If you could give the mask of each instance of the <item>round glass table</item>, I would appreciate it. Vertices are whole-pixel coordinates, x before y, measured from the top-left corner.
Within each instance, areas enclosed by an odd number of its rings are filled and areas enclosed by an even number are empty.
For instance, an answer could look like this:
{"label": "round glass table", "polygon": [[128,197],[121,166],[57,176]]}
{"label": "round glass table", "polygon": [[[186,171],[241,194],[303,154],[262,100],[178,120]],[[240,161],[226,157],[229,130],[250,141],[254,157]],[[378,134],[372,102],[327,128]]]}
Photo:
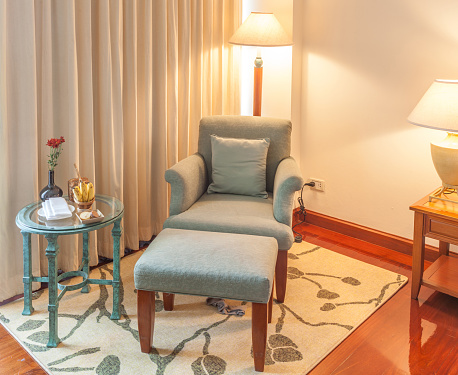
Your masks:
{"label": "round glass table", "polygon": [[[48,309],[49,313],[49,334],[48,347],[56,347],[60,341],[58,334],[58,310],[59,302],[67,291],[81,289],[81,293],[89,293],[89,284],[96,284],[111,285],[113,289],[113,308],[111,319],[116,320],[120,318],[119,304],[120,262],[120,238],[122,233],[121,222],[124,212],[124,207],[121,201],[114,197],[103,195],[96,195],[92,210],[97,210],[101,212],[103,217],[96,222],[88,224],[80,220],[77,214],[81,211],[77,208],[75,203],[67,201],[73,213],[70,218],[55,220],[47,220],[42,211],[42,202],[40,201],[30,204],[21,209],[16,217],[16,224],[20,229],[23,237],[24,289],[24,306],[23,315],[31,315],[34,310],[32,304],[32,282],[47,282],[49,295]],[[113,240],[113,280],[101,279],[89,279],[89,232],[103,228],[113,224],[112,232]],[[78,270],[64,273],[58,276],[56,260],[59,250],[57,239],[59,235],[79,234],[83,233],[83,249],[82,262]],[[48,260],[48,277],[43,277],[32,276],[31,241],[31,234],[44,235],[47,241],[46,256]],[[83,281],[74,285],[63,285],[58,282],[64,278],[81,276]]]}

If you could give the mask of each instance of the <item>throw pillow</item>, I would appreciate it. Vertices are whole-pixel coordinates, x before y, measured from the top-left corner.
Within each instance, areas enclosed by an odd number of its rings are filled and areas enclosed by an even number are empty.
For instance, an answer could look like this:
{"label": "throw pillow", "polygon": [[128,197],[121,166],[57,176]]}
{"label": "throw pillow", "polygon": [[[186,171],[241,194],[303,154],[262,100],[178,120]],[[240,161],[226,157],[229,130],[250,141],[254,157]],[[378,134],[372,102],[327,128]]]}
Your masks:
{"label": "throw pillow", "polygon": [[270,138],[260,139],[247,139],[227,138],[211,135],[212,159],[212,181],[207,190],[208,193],[221,193],[247,195],[267,198],[266,185],[266,161],[268,149],[270,142]]}

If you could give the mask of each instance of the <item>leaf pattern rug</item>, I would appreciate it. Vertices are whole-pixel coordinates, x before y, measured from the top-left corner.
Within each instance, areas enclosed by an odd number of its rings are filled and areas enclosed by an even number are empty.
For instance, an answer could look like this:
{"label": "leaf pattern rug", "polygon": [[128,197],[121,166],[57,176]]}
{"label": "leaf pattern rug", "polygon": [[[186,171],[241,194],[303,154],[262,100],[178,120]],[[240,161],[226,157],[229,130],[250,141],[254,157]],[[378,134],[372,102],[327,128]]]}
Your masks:
{"label": "leaf pattern rug", "polygon": [[[35,311],[31,316],[22,316],[23,303],[21,299],[0,307],[0,321],[50,374],[95,374],[99,375],[136,374],[254,374],[251,350],[251,304],[237,301],[225,301],[232,307],[245,305],[246,313],[244,317],[219,315],[215,307],[207,306],[203,297],[176,295],[174,312],[163,311],[162,294],[157,296],[153,350],[148,354],[141,353],[136,320],[136,292],[133,279],[133,268],[141,253],[137,252],[121,259],[122,297],[121,318],[118,322],[110,320],[112,304],[112,290],[110,286],[92,285],[89,295],[77,291],[67,292],[60,302],[58,326],[61,343],[57,348],[46,348],[48,329],[47,290],[35,292],[33,303]],[[271,374],[306,374],[407,282],[406,277],[307,243],[293,244],[289,253],[287,294],[284,304],[274,302],[272,322],[268,328],[268,343],[265,372]],[[90,278],[111,278],[112,268],[110,264],[92,270]],[[73,285],[78,280],[69,280]]]}

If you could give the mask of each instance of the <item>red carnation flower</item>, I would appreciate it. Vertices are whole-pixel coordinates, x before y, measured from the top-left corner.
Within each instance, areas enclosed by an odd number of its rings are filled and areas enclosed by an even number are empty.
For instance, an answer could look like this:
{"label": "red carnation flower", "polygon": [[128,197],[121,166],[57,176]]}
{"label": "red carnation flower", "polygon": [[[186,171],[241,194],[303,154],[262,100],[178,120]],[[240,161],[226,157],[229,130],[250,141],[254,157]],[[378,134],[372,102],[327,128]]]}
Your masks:
{"label": "red carnation flower", "polygon": [[63,149],[62,150],[62,145],[65,141],[64,137],[62,136],[59,138],[52,138],[47,141],[46,145],[50,147],[50,153],[48,163],[48,167],[52,172],[57,165],[57,160],[61,153]]}

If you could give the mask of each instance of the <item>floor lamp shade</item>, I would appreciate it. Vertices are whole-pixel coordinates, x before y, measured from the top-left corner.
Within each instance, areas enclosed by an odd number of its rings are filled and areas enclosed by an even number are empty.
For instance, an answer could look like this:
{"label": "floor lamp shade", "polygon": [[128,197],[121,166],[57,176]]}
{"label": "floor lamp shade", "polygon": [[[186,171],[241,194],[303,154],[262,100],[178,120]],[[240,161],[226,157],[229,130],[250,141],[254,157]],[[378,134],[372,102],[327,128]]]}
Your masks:
{"label": "floor lamp shade", "polygon": [[[268,13],[252,12],[233,35],[228,42],[236,45],[265,47],[275,47],[293,45],[292,40],[272,13]],[[263,64],[259,48],[255,61],[254,76],[253,115],[261,115],[262,88],[262,66]]]}
{"label": "floor lamp shade", "polygon": [[447,131],[448,135],[442,142],[431,142],[431,149],[432,159],[437,172],[442,181],[443,188],[458,188],[458,84],[458,80],[435,80],[409,116],[408,121],[413,124],[424,127]]}
{"label": "floor lamp shade", "polygon": [[272,13],[268,13],[252,12],[237,30],[230,39],[229,43],[238,45],[251,46],[266,47],[285,46],[292,45],[292,40]]}

